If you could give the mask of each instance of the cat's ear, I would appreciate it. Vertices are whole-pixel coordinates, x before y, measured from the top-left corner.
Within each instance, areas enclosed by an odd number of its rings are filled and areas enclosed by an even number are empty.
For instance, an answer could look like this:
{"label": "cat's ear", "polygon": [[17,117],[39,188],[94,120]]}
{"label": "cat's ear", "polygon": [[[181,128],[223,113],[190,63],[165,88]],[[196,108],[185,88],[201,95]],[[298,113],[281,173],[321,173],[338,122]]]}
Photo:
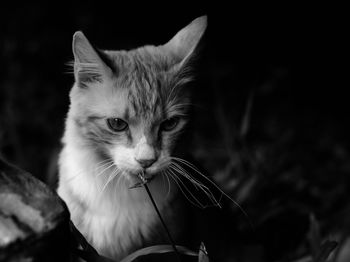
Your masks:
{"label": "cat's ear", "polygon": [[86,87],[89,83],[99,81],[97,82],[102,82],[105,77],[109,77],[112,73],[112,69],[106,64],[106,58],[101,56],[103,55],[101,51],[99,51],[93,47],[85,36],[81,31],[77,31],[73,36],[73,41],[72,46],[74,57],[74,73],[76,81],[80,87]]}
{"label": "cat's ear", "polygon": [[195,53],[197,47],[206,29],[207,25],[207,16],[201,16],[192,21],[192,22],[181,30],[167,43],[163,46],[167,52],[171,54],[171,56],[175,59],[175,63],[179,64],[181,66],[187,63],[190,59]]}

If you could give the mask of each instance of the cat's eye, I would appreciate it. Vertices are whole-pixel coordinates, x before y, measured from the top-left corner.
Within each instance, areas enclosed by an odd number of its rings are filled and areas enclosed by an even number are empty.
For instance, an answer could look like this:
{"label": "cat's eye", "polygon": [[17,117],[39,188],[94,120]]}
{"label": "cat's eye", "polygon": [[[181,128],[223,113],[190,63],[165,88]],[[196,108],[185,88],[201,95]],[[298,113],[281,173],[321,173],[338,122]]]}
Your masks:
{"label": "cat's eye", "polygon": [[180,119],[178,118],[180,117],[174,117],[170,118],[162,122],[161,126],[161,130],[166,131],[170,131],[174,129],[178,124]]}
{"label": "cat's eye", "polygon": [[126,130],[128,126],[128,125],[124,120],[117,118],[108,118],[107,121],[108,127],[112,130],[116,132],[120,132]]}

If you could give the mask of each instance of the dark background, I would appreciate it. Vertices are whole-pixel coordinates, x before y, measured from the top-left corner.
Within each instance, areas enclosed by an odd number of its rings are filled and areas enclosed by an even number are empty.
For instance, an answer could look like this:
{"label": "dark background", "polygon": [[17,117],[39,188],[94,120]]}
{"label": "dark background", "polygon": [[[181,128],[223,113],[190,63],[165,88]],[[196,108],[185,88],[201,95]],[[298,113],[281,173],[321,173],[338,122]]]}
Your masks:
{"label": "dark background", "polygon": [[[230,211],[238,217],[230,226],[244,235],[247,246],[259,249],[256,261],[273,261],[299,257],[316,251],[311,242],[319,243],[309,234],[311,226],[317,224],[322,241],[335,234],[337,240],[347,236],[350,162],[348,116],[349,110],[347,90],[349,88],[346,44],[345,16],[340,10],[325,6],[242,6],[237,3],[195,6],[165,3],[159,6],[123,6],[119,3],[107,4],[88,1],[69,3],[26,3],[1,8],[0,50],[0,153],[8,160],[29,171],[42,180],[51,183],[55,175],[57,155],[68,105],[68,93],[73,82],[73,77],[67,64],[72,58],[71,43],[73,33],[81,29],[93,44],[102,49],[129,49],[147,44],[159,45],[166,42],[179,30],[198,16],[207,14],[209,24],[198,65],[198,81],[193,94],[196,102],[194,123],[196,130],[191,153],[196,160],[219,185],[242,205],[255,225],[255,234],[248,233],[246,220],[235,208]],[[255,261],[247,255],[242,255],[242,261]]]}

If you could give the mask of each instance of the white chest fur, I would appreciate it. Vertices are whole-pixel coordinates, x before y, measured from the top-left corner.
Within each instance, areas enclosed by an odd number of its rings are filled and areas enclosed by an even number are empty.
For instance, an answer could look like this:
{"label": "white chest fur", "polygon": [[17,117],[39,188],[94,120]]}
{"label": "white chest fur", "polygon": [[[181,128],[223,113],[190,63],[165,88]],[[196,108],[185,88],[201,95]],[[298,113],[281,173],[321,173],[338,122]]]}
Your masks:
{"label": "white chest fur", "polygon": [[[153,208],[150,203],[145,191],[141,188],[129,189],[126,184],[120,183],[117,187],[112,183],[102,191],[104,183],[108,178],[108,174],[103,178],[97,177],[93,167],[95,162],[94,156],[88,152],[77,152],[76,148],[71,148],[66,146],[63,150],[60,157],[60,179],[58,191],[59,195],[65,200],[71,213],[71,217],[73,222],[79,230],[87,239],[101,254],[116,259],[120,259],[130,252],[142,246],[144,241],[149,242],[154,236],[158,234],[157,230],[163,230],[157,224],[159,220]],[[164,189],[163,187],[160,193],[157,187],[161,184],[152,181],[150,185],[154,196],[159,207],[165,216],[169,216],[170,209],[164,208],[172,197],[165,198],[163,193]]]}

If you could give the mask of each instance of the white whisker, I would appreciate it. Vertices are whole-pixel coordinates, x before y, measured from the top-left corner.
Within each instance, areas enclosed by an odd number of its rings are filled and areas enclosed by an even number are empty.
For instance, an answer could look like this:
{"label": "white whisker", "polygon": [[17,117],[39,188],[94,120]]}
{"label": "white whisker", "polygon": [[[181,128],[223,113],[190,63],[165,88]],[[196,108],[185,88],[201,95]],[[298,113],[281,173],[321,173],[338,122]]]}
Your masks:
{"label": "white whisker", "polygon": [[[251,223],[248,215],[242,207],[234,200],[219,187],[218,185],[203,174],[191,163],[181,158],[173,157],[171,157],[171,160],[174,160],[185,165],[190,168],[205,179],[207,181],[211,184],[223,195],[230,200],[233,204],[239,208],[239,209],[249,221],[250,224],[252,225]],[[220,198],[221,200],[221,197]]]}
{"label": "white whisker", "polygon": [[[207,196],[212,202],[215,205],[221,207],[220,202],[221,201],[217,201],[214,195],[209,188],[202,183],[191,176],[186,170],[176,163],[172,162],[182,170],[182,172],[186,174],[191,181],[191,182],[196,184]],[[221,197],[220,198],[221,200]]]}
{"label": "white whisker", "polygon": [[166,197],[167,199],[169,197],[171,190],[171,184],[167,173],[165,173],[166,178],[168,183],[168,191]]}
{"label": "white whisker", "polygon": [[[182,193],[185,198],[193,205],[199,208],[203,208],[202,204],[197,204],[192,201],[183,190],[181,186],[178,182],[179,178],[177,178],[176,174],[172,173],[169,173],[170,177],[171,178],[173,179]],[[169,169],[168,171],[170,171]]]}
{"label": "white whisker", "polygon": [[110,164],[106,167],[95,176],[98,177],[100,176],[106,171],[114,165],[113,161],[112,163],[108,163]]}
{"label": "white whisker", "polygon": [[[170,184],[168,176],[165,170],[162,170],[161,172],[162,178],[164,189],[166,189],[166,184],[167,186],[166,200],[169,196],[170,192]],[[165,179],[167,179],[167,185],[165,180]]]}
{"label": "white whisker", "polygon": [[114,170],[113,171],[110,175],[107,181],[103,187],[101,193],[103,193],[107,186],[114,178],[120,174],[120,173],[119,169],[115,166]]}
{"label": "white whisker", "polygon": [[123,178],[125,177],[121,174],[124,172],[119,170],[119,177],[117,179],[115,188],[119,188],[120,183],[123,181],[125,181]]}
{"label": "white whisker", "polygon": [[173,166],[173,170],[174,169],[182,175],[183,175],[189,180],[193,183],[196,189],[199,190],[200,186],[201,186],[200,182],[195,179],[189,175],[187,171],[185,170],[180,166],[177,163],[173,162],[170,164]]}
{"label": "white whisker", "polygon": [[[176,173],[173,172],[171,166],[169,169],[170,174],[171,174],[177,179],[173,180],[176,182],[184,196],[186,197],[189,202],[198,207],[203,209],[203,208],[207,207],[201,203],[191,192],[181,180],[177,178]],[[185,194],[180,185],[177,181],[179,181],[184,188],[190,195],[198,204],[198,205],[191,201],[189,197]]]}
{"label": "white whisker", "polygon": [[[94,171],[95,172],[97,172],[98,169],[102,168],[102,167],[111,163],[113,162],[109,159],[104,159],[106,160],[103,160],[94,165],[95,166]],[[83,168],[81,168],[79,172],[78,172],[73,176],[65,180],[65,181],[69,183],[71,182],[82,175],[82,174],[87,171]]]}
{"label": "white whisker", "polygon": [[[215,197],[209,189],[209,188],[198,181],[189,175],[186,170],[185,170],[175,163],[173,161],[172,165],[176,165],[177,167],[178,168],[174,170],[177,170],[178,171],[180,175],[182,175],[186,178],[195,186],[196,190],[201,190],[208,198],[213,204],[214,206],[218,206],[221,207],[220,203],[217,201]],[[174,168],[174,166],[172,167]]]}

